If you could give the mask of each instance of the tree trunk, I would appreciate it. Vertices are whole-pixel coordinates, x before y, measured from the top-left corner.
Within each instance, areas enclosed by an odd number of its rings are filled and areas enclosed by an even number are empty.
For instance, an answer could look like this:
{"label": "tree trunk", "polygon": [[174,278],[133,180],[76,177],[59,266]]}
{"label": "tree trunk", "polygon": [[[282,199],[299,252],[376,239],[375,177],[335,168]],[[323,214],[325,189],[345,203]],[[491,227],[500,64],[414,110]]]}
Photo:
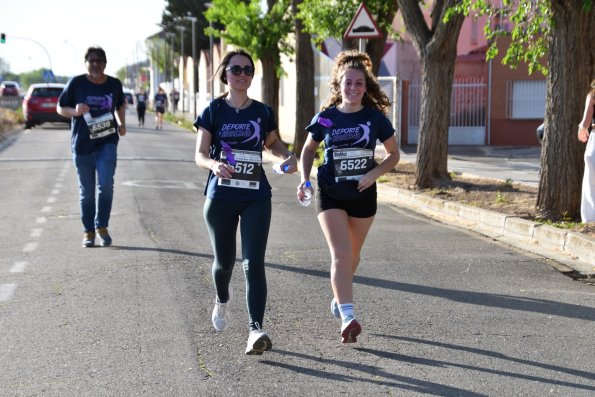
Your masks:
{"label": "tree trunk", "polygon": [[447,166],[448,144],[448,132],[450,121],[450,110],[452,86],[457,49],[457,42],[464,17],[461,13],[453,16],[447,24],[443,22],[445,11],[456,4],[456,0],[435,1],[435,8],[432,12],[432,25],[428,28],[418,3],[405,0],[398,0],[398,4],[404,19],[407,31],[412,37],[414,45],[421,60],[422,84],[419,135],[416,164],[416,181],[415,185],[419,188],[426,188],[438,186],[450,180]]}
{"label": "tree trunk", "polygon": [[[267,54],[260,59],[263,70],[262,82],[261,85],[261,95],[263,103],[264,103],[272,107],[278,125],[279,114],[278,116],[279,102],[278,96],[279,88],[279,79],[277,76],[275,68],[275,54]],[[280,135],[278,132],[277,136],[280,140]],[[280,56],[277,52],[276,57]]]}
{"label": "tree trunk", "polygon": [[551,2],[554,20],[548,56],[549,72],[547,79],[547,96],[544,139],[541,157],[541,172],[537,203],[537,211],[543,218],[555,221],[563,219],[580,219],[580,202],[582,179],[584,168],[583,154],[586,146],[577,139],[578,123],[582,117],[584,102],[589,89],[589,84],[594,74],[595,59],[593,59],[595,14],[592,10],[588,13],[583,10],[580,1],[567,2]]}
{"label": "tree trunk", "polygon": [[[296,119],[293,146],[293,150],[299,158],[307,136],[305,128],[310,122],[315,112],[314,81],[314,54],[312,49],[311,38],[310,34],[303,31],[303,25],[301,19],[295,19],[296,42],[296,53],[295,62],[298,72],[296,78]],[[295,15],[297,11],[297,7],[303,0],[292,0],[292,9]]]}

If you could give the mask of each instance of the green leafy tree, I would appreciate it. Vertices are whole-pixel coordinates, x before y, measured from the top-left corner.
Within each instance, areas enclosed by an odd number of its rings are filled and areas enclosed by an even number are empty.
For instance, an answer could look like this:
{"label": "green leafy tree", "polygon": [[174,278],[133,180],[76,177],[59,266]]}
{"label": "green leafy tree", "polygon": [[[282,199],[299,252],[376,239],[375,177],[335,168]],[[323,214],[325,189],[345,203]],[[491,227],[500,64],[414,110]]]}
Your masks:
{"label": "green leafy tree", "polygon": [[[299,157],[308,134],[305,129],[311,120],[315,111],[314,80],[314,52],[311,45],[312,39],[311,35],[304,30],[302,21],[298,18],[294,18],[295,28],[295,64],[297,65],[296,88],[296,122],[294,128],[294,135],[293,150]],[[292,12],[296,15],[299,9],[299,5],[304,0],[292,0]]]}
{"label": "green leafy tree", "polygon": [[[310,33],[315,43],[319,46],[326,38],[334,38],[343,41],[343,48],[348,49],[353,49],[357,47],[357,40],[343,40],[343,36],[361,3],[361,0],[343,0],[339,2],[335,0],[304,0],[298,5],[299,11],[296,16],[302,20],[305,31]],[[364,3],[368,9],[375,17],[382,38],[367,40],[366,51],[373,61],[373,73],[377,76],[380,66],[380,62],[384,52],[384,48],[387,38],[391,37],[396,38],[397,34],[392,28],[392,23],[399,7],[396,1],[376,0],[369,0]]]}
{"label": "green leafy tree", "polygon": [[[25,89],[32,84],[39,83],[44,83],[48,81],[44,77],[44,75],[47,70],[48,69],[42,68],[34,70],[27,72],[19,74],[18,80],[22,88]],[[69,77],[63,76],[55,76],[55,81],[51,81],[56,82],[65,83]]]}
{"label": "green leafy tree", "polygon": [[[511,33],[496,29],[489,25],[484,28],[492,42],[487,56],[494,57],[497,53],[497,39],[508,35],[511,40],[503,59],[505,63],[514,66],[521,62],[528,63],[530,71],[540,71],[547,75],[547,91],[544,141],[542,145],[540,183],[536,206],[539,213],[543,218],[555,221],[570,217],[574,219],[579,217],[581,182],[584,169],[583,155],[585,146],[577,140],[577,125],[582,116],[585,97],[589,89],[589,84],[595,77],[595,14],[591,0],[503,0],[501,7],[495,7],[488,0],[463,0],[454,10],[466,14],[474,12],[502,18],[508,18],[514,25]],[[547,59],[546,67],[541,61]]]}
{"label": "green leafy tree", "polygon": [[438,186],[451,179],[447,167],[448,141],[448,132],[450,121],[449,111],[451,103],[451,96],[457,50],[457,44],[464,17],[460,14],[455,14],[451,16],[450,20],[446,21],[445,16],[448,10],[459,2],[458,0],[436,0],[432,2],[429,21],[425,19],[420,2],[409,0],[397,0],[404,22],[407,31],[411,37],[421,62],[421,100],[419,134],[416,163],[416,187],[425,188]]}
{"label": "green leafy tree", "polygon": [[213,0],[212,5],[205,14],[207,20],[220,24],[222,29],[207,29],[206,33],[221,37],[225,42],[245,49],[256,59],[260,60],[263,69],[262,84],[262,100],[271,106],[278,118],[279,88],[279,80],[283,72],[281,64],[280,54],[292,55],[294,49],[287,39],[288,35],[293,29],[293,20],[290,8],[291,0],[267,0],[267,11],[262,9],[260,0],[243,1],[237,0]]}
{"label": "green leafy tree", "polygon": [[[418,146],[416,174],[416,186],[421,188],[437,186],[451,179],[447,167],[449,112],[435,109],[449,109],[456,56],[457,41],[464,18],[462,15],[452,15],[448,22],[443,19],[447,11],[459,2],[455,0],[438,0],[428,3],[427,7],[432,8],[428,22],[422,11],[423,2],[410,0],[371,0],[365,3],[371,13],[376,15],[377,23],[386,36],[396,34],[391,27],[396,13],[400,10],[407,31],[412,38],[413,44],[421,60],[422,84],[420,123],[420,137]],[[318,33],[317,40],[321,41],[328,37],[341,38],[355,13],[360,1],[355,0],[341,1],[341,7],[336,7],[337,2],[329,0],[304,0],[299,17],[303,19],[308,31]],[[370,39],[366,48],[377,68],[383,53],[384,42]]]}

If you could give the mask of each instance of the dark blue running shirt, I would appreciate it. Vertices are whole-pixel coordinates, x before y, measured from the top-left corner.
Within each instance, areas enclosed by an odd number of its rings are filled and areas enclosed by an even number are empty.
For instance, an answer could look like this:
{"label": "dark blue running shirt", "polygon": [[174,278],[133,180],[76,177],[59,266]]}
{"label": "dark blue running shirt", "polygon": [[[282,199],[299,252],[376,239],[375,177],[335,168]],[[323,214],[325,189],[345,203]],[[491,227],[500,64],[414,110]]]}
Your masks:
{"label": "dark blue running shirt", "polygon": [[370,107],[365,107],[360,111],[352,113],[343,113],[333,106],[315,115],[307,129],[316,143],[324,140],[324,164],[318,168],[318,184],[324,186],[335,184],[334,150],[355,148],[368,149],[374,151],[377,139],[383,142],[394,135],[395,130],[388,118],[378,110]]}
{"label": "dark blue running shirt", "polygon": [[[84,103],[88,105],[90,109],[90,113],[93,118],[109,113],[115,118],[116,109],[120,107],[124,104],[124,96],[121,81],[111,76],[107,76],[107,80],[101,84],[95,84],[88,80],[87,75],[80,75],[72,78],[67,84],[59,99],[59,105],[63,107],[75,107],[79,103]],[[85,121],[83,116],[72,117],[71,126],[72,134],[71,143],[73,153],[83,155],[92,153],[96,151],[105,144],[112,143],[117,144],[119,139],[119,132],[95,139],[90,139],[89,129]]]}
{"label": "dark blue running shirt", "polygon": [[[210,157],[217,160],[221,159],[222,141],[234,150],[257,152],[262,162],[262,150],[267,137],[273,131],[277,129],[274,113],[271,107],[255,100],[246,108],[237,111],[226,103],[225,99],[217,98],[206,108],[193,124],[197,128],[202,127],[211,133],[211,144]],[[208,198],[232,201],[248,201],[271,197],[271,187],[267,179],[261,162],[260,170],[259,189],[239,188],[219,185],[219,178],[210,172],[205,194]]]}

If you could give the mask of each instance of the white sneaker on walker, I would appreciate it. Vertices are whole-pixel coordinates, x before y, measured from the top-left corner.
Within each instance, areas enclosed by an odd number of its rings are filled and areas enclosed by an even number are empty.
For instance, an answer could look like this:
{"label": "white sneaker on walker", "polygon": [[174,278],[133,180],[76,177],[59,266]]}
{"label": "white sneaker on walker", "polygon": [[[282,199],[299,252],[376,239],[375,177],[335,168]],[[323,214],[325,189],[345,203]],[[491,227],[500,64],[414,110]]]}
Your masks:
{"label": "white sneaker on walker", "polygon": [[247,347],[245,353],[247,355],[262,355],[264,351],[271,350],[272,346],[272,342],[268,334],[258,328],[257,330],[251,330],[247,343]]}
{"label": "white sneaker on walker", "polygon": [[213,309],[212,316],[212,322],[215,330],[219,332],[224,331],[228,328],[230,321],[230,312],[228,306],[231,300],[232,296],[232,291],[229,287],[229,297],[227,303],[220,303],[216,297],[215,301],[215,305]]}

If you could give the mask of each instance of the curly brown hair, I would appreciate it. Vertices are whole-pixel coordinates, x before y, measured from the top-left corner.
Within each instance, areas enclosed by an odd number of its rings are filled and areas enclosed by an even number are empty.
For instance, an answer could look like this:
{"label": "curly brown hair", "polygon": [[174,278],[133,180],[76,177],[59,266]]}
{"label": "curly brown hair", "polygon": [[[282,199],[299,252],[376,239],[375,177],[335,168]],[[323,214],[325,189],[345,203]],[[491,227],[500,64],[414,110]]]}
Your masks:
{"label": "curly brown hair", "polygon": [[385,115],[391,107],[391,103],[385,93],[381,90],[377,80],[372,71],[372,61],[367,53],[354,50],[341,51],[335,58],[335,63],[331,77],[330,88],[330,95],[326,102],[321,107],[321,111],[330,107],[339,105],[342,101],[341,88],[340,89],[341,80],[344,75],[346,70],[351,69],[359,70],[364,74],[367,92],[362,99],[362,104],[377,109]]}

